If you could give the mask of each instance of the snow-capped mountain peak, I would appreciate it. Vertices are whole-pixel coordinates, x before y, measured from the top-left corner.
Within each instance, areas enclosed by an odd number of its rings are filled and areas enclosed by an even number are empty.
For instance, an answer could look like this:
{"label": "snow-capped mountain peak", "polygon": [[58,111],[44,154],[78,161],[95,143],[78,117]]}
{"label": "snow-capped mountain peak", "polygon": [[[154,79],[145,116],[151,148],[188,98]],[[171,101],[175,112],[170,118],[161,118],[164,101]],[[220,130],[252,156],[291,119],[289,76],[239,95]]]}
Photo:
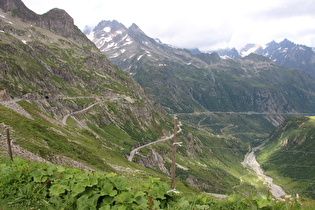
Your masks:
{"label": "snow-capped mountain peak", "polygon": [[296,68],[306,72],[314,76],[315,78],[315,53],[313,49],[304,45],[296,44],[285,38],[284,40],[278,43],[274,41],[264,45],[256,44],[248,44],[237,53],[233,52],[233,56],[231,56],[231,49],[220,50],[216,51],[222,58],[230,58],[235,59],[241,57],[247,56],[251,53],[256,53],[254,54],[262,55],[270,59],[279,65],[286,67],[292,68]]}

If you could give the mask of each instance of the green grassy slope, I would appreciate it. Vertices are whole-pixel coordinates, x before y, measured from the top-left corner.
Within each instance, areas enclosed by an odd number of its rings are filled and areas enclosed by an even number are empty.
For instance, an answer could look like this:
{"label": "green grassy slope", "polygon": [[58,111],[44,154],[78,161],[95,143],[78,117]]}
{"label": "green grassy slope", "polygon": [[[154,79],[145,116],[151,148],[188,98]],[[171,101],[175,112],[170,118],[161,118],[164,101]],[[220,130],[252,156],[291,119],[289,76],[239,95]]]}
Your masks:
{"label": "green grassy slope", "polygon": [[314,198],[315,198],[314,184],[315,182],[314,176],[315,172],[315,146],[314,142],[315,134],[315,117],[298,117],[289,119],[274,131],[266,143],[263,149],[259,152],[258,161],[261,162],[263,167],[267,173],[274,177],[278,177],[278,181],[282,184],[287,192],[292,194],[297,193]]}

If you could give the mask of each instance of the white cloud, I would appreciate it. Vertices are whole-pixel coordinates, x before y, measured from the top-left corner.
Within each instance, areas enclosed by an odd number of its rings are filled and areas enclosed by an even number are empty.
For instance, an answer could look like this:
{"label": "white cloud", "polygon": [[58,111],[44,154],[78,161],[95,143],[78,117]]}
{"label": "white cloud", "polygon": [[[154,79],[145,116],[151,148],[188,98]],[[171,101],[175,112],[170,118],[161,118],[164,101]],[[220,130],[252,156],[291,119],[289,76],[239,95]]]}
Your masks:
{"label": "white cloud", "polygon": [[76,25],[83,29],[85,25],[95,25],[102,20],[116,20],[128,27],[133,23],[137,24],[148,36],[161,39],[163,42],[181,47],[198,47],[204,49],[208,49],[225,46],[234,47],[239,47],[249,42],[263,44],[274,40],[278,41],[287,38],[297,43],[311,46],[315,46],[315,36],[314,32],[315,28],[315,1],[311,0],[237,0],[222,0],[218,1],[200,0],[189,1],[183,0],[161,0],[157,1],[137,0],[89,0],[88,2],[81,0],[51,0],[47,1],[37,0],[22,0],[31,10],[41,14],[51,9],[57,7],[66,10],[74,19]]}

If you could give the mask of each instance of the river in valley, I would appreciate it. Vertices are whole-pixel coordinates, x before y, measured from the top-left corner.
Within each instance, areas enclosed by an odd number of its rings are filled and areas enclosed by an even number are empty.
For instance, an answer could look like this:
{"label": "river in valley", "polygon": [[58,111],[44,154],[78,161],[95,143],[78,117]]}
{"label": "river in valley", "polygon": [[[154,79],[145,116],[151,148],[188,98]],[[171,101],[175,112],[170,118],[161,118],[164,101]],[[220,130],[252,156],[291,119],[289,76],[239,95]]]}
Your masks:
{"label": "river in valley", "polygon": [[271,194],[276,198],[278,198],[286,195],[286,194],[283,189],[279,186],[273,183],[273,179],[270,177],[266,176],[261,168],[259,163],[257,161],[254,153],[260,148],[258,147],[254,148],[250,151],[250,152],[246,154],[243,162],[242,163],[243,166],[246,167],[251,168],[259,177],[263,179],[265,184],[269,187],[270,191]]}

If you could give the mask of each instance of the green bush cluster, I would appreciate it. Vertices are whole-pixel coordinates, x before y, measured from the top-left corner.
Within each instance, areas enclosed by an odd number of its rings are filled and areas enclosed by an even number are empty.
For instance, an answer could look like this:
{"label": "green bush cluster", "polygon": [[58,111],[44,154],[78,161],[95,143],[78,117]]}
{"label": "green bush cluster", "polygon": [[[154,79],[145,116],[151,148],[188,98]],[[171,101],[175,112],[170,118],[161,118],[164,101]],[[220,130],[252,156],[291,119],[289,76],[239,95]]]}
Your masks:
{"label": "green bush cluster", "polygon": [[104,174],[96,172],[88,172],[77,169],[66,168],[61,166],[30,162],[20,159],[16,159],[11,164],[8,160],[2,159],[0,163],[0,209],[97,209],[119,209],[119,210],[132,209],[228,209],[296,209],[300,207],[299,203],[294,200],[276,201],[267,196],[258,196],[251,198],[243,198],[238,195],[233,195],[223,199],[218,199],[208,194],[182,193],[177,193],[171,190],[167,184],[155,178],[149,179],[143,182],[135,183],[129,183],[126,178],[117,175],[112,173]]}
{"label": "green bush cluster", "polygon": [[96,172],[88,172],[77,169],[66,168],[61,166],[49,165],[42,163],[30,163],[17,159],[12,163],[6,163],[3,160],[0,166],[0,197],[2,204],[11,209],[33,209],[31,208],[40,209],[156,209],[167,206],[168,201],[172,196],[168,194],[169,188],[167,184],[153,178],[145,182],[140,183],[135,186],[131,186],[124,177],[120,177],[113,173],[103,174]]}

